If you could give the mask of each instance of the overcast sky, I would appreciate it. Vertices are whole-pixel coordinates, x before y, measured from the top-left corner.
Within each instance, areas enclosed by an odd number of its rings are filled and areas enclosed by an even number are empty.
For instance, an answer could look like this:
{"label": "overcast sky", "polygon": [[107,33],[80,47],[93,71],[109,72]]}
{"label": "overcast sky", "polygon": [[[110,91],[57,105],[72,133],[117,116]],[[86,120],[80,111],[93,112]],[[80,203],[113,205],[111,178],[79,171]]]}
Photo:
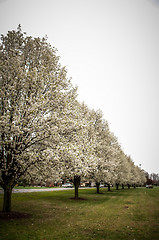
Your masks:
{"label": "overcast sky", "polygon": [[159,173],[159,0],[0,0],[0,34],[6,34],[8,30],[12,30],[17,28],[18,24],[22,24],[22,30],[27,32],[28,35],[39,37],[48,36],[48,42],[58,49],[58,54],[61,58],[62,65],[66,66],[68,70],[68,77],[72,77],[72,83],[78,86],[78,97],[79,101],[84,101],[90,108],[102,110],[105,119],[109,122],[110,130],[114,132],[125,153],[131,156],[136,165],[141,164],[142,168],[150,173],[154,172]]}

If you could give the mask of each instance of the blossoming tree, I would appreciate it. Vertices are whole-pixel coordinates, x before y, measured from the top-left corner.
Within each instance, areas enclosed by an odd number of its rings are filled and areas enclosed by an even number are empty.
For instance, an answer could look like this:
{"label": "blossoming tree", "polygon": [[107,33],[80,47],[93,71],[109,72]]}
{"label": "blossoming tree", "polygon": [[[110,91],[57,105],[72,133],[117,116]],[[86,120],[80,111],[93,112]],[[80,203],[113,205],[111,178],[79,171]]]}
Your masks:
{"label": "blossoming tree", "polygon": [[[39,171],[42,177],[48,174],[50,170],[58,163],[58,159],[55,158],[58,145],[65,129],[66,131],[69,118],[63,120],[63,116],[67,111],[67,106],[71,104],[71,99],[75,99],[76,95],[76,91],[72,86],[66,75],[66,69],[62,67],[59,62],[59,57],[56,56],[56,50],[47,43],[46,39],[34,38],[26,36],[22,31],[20,25],[16,31],[9,31],[6,36],[2,35],[0,45],[0,104],[1,106],[0,113],[0,184],[4,190],[4,198],[3,211],[11,211],[11,194],[13,188],[20,177],[26,175],[28,176]],[[52,151],[52,158],[49,156]]]}
{"label": "blossoming tree", "polygon": [[80,182],[81,178],[87,178],[92,170],[95,166],[95,157],[93,149],[93,144],[92,121],[92,113],[90,109],[83,103],[83,104],[76,102],[76,106],[75,104],[74,107],[72,118],[72,126],[74,125],[76,130],[71,133],[63,142],[63,150],[61,155],[62,159],[60,166],[61,168],[61,174],[65,177],[69,178],[74,183],[75,189],[75,199],[79,199],[78,189],[80,185]]}
{"label": "blossoming tree", "polygon": [[103,181],[109,183],[112,178],[117,167],[119,162],[117,156],[118,149],[118,145],[117,140],[114,135],[110,132],[109,127],[107,121],[103,119],[103,115],[101,111],[99,110],[95,112],[93,117],[94,119],[92,126],[93,126],[94,146],[93,144],[95,158],[96,160],[94,169],[92,169],[91,178],[96,182],[97,192],[98,194],[99,192],[100,182]]}

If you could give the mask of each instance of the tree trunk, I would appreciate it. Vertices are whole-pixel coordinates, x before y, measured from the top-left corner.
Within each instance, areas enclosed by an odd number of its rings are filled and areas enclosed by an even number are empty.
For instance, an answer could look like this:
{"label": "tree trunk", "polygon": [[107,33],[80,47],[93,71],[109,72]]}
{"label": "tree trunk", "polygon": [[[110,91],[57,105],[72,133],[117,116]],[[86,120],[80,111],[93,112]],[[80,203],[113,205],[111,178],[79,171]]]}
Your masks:
{"label": "tree trunk", "polygon": [[11,186],[5,186],[4,189],[4,193],[3,208],[3,212],[11,212],[11,202],[12,188]]}
{"label": "tree trunk", "polygon": [[119,183],[116,183],[116,190],[119,190]]}
{"label": "tree trunk", "polygon": [[124,189],[124,184],[122,184],[122,189]]}
{"label": "tree trunk", "polygon": [[110,191],[110,184],[108,184],[108,191]]}
{"label": "tree trunk", "polygon": [[128,188],[129,190],[130,188],[130,184],[127,184]]}
{"label": "tree trunk", "polygon": [[74,180],[75,192],[75,199],[78,199],[79,197],[78,189],[80,185],[80,176],[74,176]]}
{"label": "tree trunk", "polygon": [[99,190],[100,184],[99,182],[96,182],[97,194],[99,194]]}

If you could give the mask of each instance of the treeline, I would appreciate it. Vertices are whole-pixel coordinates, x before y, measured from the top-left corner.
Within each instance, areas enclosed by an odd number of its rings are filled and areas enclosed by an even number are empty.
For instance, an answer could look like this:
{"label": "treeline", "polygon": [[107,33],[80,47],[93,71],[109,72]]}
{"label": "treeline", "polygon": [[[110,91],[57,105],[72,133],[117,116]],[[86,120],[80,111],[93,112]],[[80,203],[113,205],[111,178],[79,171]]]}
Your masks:
{"label": "treeline", "polygon": [[146,184],[147,184],[150,185],[148,184],[159,186],[159,174],[153,173],[150,174],[146,172],[145,174],[146,178]]}
{"label": "treeline", "polygon": [[81,179],[95,181],[97,186],[103,181],[109,184],[134,184],[142,185],[145,181],[145,172],[133,163],[132,158],[124,153],[117,139],[109,129],[108,122],[104,119],[101,110],[96,111],[91,109],[84,103],[77,102],[77,89],[72,86],[70,79],[67,78],[67,73],[66,68],[61,66],[57,54],[57,50],[47,43],[47,38],[33,38],[23,33],[20,24],[16,31],[9,31],[6,36],[2,35],[0,45],[0,99],[1,103],[0,120],[0,184],[4,190],[4,198],[3,211],[11,211],[11,197],[12,189],[21,178],[31,181],[46,181],[49,179],[57,180],[63,178],[68,178],[73,181],[75,188],[75,198],[78,198],[78,189]]}

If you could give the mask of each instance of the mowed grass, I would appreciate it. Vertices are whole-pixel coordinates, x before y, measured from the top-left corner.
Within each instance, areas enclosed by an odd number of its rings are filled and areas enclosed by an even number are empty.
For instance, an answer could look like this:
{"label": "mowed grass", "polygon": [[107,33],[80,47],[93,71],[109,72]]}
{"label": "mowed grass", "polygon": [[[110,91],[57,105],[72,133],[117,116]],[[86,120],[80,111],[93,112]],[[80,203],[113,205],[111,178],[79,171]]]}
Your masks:
{"label": "mowed grass", "polygon": [[[12,207],[14,211],[23,212],[31,214],[31,218],[8,220],[10,221],[0,220],[0,239],[3,240],[65,240],[88,240],[92,239],[99,240],[159,240],[159,187],[151,189],[144,188],[117,190],[113,189],[113,192],[107,192],[107,189],[100,189],[102,194],[96,194],[94,189],[82,189],[79,191],[80,197],[86,199],[76,201],[71,199],[74,195],[74,190],[33,193],[14,193],[12,196]],[[2,208],[2,201],[3,195],[0,193],[0,208]]]}

